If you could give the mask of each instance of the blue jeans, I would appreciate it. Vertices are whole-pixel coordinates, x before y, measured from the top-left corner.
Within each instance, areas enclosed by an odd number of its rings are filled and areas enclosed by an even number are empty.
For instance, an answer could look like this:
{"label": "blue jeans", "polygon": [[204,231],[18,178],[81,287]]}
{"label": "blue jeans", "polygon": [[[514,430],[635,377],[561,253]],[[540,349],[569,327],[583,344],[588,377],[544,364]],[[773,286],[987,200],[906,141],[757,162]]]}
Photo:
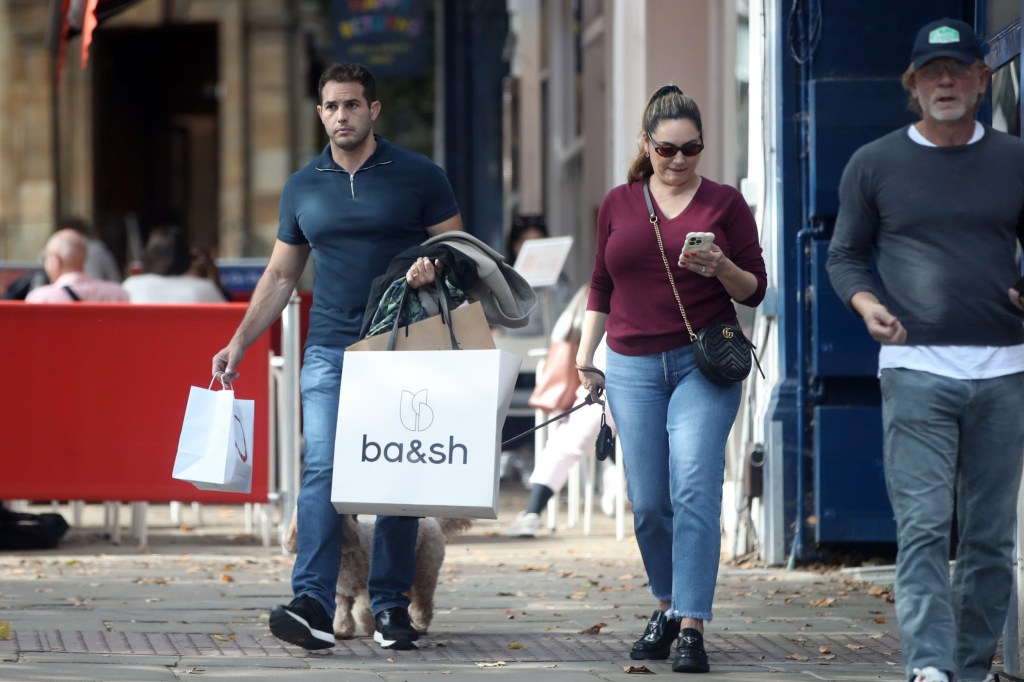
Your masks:
{"label": "blue jeans", "polygon": [[[310,346],[305,350],[300,379],[303,415],[304,457],[298,501],[297,554],[292,575],[292,588],[295,596],[308,595],[317,599],[333,617],[342,543],[340,517],[331,502],[335,440],[344,347]],[[412,517],[379,516],[376,521],[368,583],[371,611],[375,614],[384,609],[397,606],[407,607],[410,601],[406,594],[414,581],[416,539],[419,519]]]}
{"label": "blue jeans", "polygon": [[726,441],[737,413],[742,390],[740,383],[723,388],[710,383],[697,368],[690,345],[661,353],[641,356],[626,356],[608,349],[606,387],[610,408],[621,440],[628,495],[632,505],[635,533],[647,573],[651,592],[656,599],[671,603],[670,616],[710,620],[721,550],[720,522]]}
{"label": "blue jeans", "polygon": [[[1024,373],[982,380],[958,380],[916,370],[886,369],[881,371],[886,484],[898,526],[898,551],[896,581],[896,609],[906,670],[928,666],[953,672],[957,680],[983,680],[988,672],[1006,617],[1011,592],[1016,505],[1024,453],[1024,421],[1019,402],[1024,392]],[[957,517],[959,540],[951,585],[948,564],[954,503]]]}

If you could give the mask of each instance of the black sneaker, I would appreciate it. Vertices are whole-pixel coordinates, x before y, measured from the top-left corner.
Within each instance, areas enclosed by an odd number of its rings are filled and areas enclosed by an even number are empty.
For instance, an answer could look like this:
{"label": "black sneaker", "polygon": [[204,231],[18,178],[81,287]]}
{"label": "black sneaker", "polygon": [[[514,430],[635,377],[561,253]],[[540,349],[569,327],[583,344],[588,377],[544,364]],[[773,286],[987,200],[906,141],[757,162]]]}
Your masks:
{"label": "black sneaker", "polygon": [[375,615],[376,628],[374,634],[374,640],[385,649],[402,650],[411,650],[419,648],[413,643],[419,638],[419,634],[412,625],[407,609],[400,607],[391,607],[384,610]]}
{"label": "black sneaker", "polygon": [[704,649],[703,636],[698,630],[690,628],[683,628],[679,636],[676,657],[672,667],[674,672],[705,673],[710,671],[708,657]]}
{"label": "black sneaker", "polygon": [[669,657],[672,645],[678,635],[681,621],[667,618],[661,610],[655,610],[652,615],[641,638],[635,642],[630,653],[630,658],[634,660],[663,660]]}
{"label": "black sneaker", "polygon": [[302,595],[292,600],[288,605],[278,605],[271,610],[269,620],[270,632],[280,640],[303,647],[308,650],[328,648],[336,645],[332,629],[332,622],[322,604],[313,597]]}

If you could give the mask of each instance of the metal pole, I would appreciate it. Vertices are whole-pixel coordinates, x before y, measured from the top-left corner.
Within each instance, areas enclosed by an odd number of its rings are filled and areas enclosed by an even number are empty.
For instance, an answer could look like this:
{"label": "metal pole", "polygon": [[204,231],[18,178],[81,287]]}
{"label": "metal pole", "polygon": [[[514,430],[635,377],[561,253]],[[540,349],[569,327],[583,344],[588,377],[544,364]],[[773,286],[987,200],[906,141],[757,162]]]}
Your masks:
{"label": "metal pole", "polygon": [[281,349],[283,360],[282,380],[279,386],[279,412],[280,458],[278,463],[280,472],[278,497],[281,508],[281,518],[280,535],[282,539],[290,523],[297,499],[300,468],[301,447],[299,374],[300,370],[300,297],[294,292],[281,317]]}

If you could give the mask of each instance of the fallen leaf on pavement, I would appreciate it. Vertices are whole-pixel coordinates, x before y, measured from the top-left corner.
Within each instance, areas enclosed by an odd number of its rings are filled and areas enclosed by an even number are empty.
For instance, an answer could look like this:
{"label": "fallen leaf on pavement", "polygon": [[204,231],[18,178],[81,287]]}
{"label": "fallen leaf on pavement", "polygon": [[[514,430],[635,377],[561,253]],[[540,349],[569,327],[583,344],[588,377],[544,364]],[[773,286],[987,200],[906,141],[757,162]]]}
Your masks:
{"label": "fallen leaf on pavement", "polygon": [[477,666],[485,668],[498,667],[503,667],[507,664],[503,661],[496,661],[494,662],[477,662]]}
{"label": "fallen leaf on pavement", "polygon": [[523,649],[524,645],[520,643],[516,642],[512,642],[508,643],[507,648],[513,650]]}
{"label": "fallen leaf on pavement", "polygon": [[597,635],[598,633],[599,635],[602,628],[607,626],[607,623],[600,622],[590,627],[584,629],[579,632],[579,634]]}
{"label": "fallen leaf on pavement", "polygon": [[6,621],[0,621],[0,640],[8,640],[10,637],[10,623]]}
{"label": "fallen leaf on pavement", "polygon": [[623,668],[624,672],[628,674],[655,674],[645,666],[641,665],[630,665]]}
{"label": "fallen leaf on pavement", "polygon": [[835,597],[826,597],[828,598],[813,599],[809,602],[812,606],[825,608],[829,607],[833,605],[835,601]]}
{"label": "fallen leaf on pavement", "polygon": [[211,638],[217,641],[235,641],[237,636],[233,635],[226,635],[216,634]]}
{"label": "fallen leaf on pavement", "polygon": [[876,617],[873,621],[877,624],[883,624],[887,621],[885,617]]}
{"label": "fallen leaf on pavement", "polygon": [[787,660],[788,659],[799,661],[808,661],[809,657],[805,655],[797,653],[793,653],[786,656]]}
{"label": "fallen leaf on pavement", "polygon": [[220,580],[223,582],[234,582],[235,580],[232,576],[226,573],[222,574],[221,573]]}
{"label": "fallen leaf on pavement", "polygon": [[830,649],[826,646],[819,646],[819,653],[824,654],[828,654],[832,653]]}

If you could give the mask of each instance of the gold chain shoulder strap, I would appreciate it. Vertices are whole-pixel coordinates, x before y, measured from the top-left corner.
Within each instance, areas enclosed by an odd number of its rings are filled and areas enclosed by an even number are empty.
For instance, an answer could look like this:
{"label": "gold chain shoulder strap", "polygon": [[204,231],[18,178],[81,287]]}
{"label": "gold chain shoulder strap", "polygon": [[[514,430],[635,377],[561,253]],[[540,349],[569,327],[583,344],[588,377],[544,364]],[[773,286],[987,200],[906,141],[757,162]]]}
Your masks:
{"label": "gold chain shoulder strap", "polygon": [[669,282],[671,287],[681,315],[690,337],[691,342],[696,341],[698,337],[694,332],[687,316],[674,280],[664,247],[658,221],[650,194],[648,183],[645,182],[643,188],[644,195],[649,214],[649,219],[654,229],[661,257],[665,267]]}

